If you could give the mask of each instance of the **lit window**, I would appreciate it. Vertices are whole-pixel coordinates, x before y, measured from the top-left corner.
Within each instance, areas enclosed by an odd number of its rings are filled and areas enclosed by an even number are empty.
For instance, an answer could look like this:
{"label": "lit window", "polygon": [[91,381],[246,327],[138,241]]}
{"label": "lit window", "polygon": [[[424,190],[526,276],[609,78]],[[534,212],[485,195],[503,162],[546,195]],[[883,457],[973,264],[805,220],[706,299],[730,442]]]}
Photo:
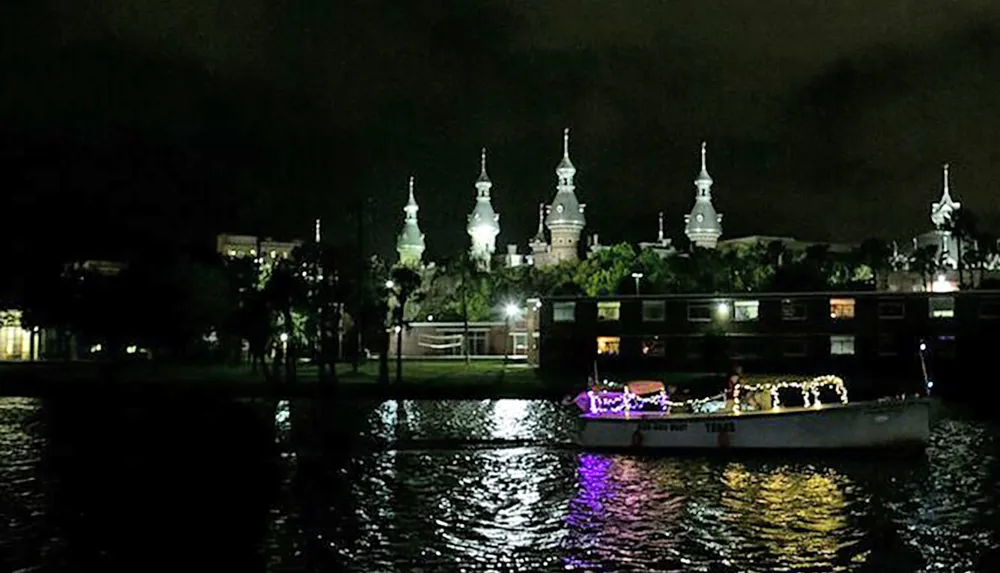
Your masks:
{"label": "lit window", "polygon": [[734,301],[734,312],[733,316],[735,322],[746,322],[759,320],[759,301],[753,300]]}
{"label": "lit window", "polygon": [[555,302],[553,305],[553,322],[575,322],[575,302]]}
{"label": "lit window", "polygon": [[955,299],[951,296],[934,296],[929,299],[929,306],[930,316],[933,318],[954,318],[954,311]]}
{"label": "lit window", "polygon": [[597,351],[598,355],[618,355],[620,346],[620,337],[597,337]]}
{"label": "lit window", "polygon": [[855,337],[848,335],[834,335],[830,337],[830,351],[831,355],[855,355]]}
{"label": "lit window", "polygon": [[884,319],[902,319],[905,315],[905,309],[902,302],[895,301],[891,302],[879,302],[878,313],[879,318]]}
{"label": "lit window", "polygon": [[688,313],[688,320],[691,322],[707,322],[711,320],[712,316],[712,305],[703,303],[697,304],[689,304],[687,309]]}
{"label": "lit window", "polygon": [[855,316],[855,299],[839,298],[830,298],[830,315],[831,319],[853,319]]}
{"label": "lit window", "polygon": [[662,322],[665,318],[665,301],[642,301],[642,320],[645,322]]}
{"label": "lit window", "polygon": [[782,303],[782,320],[806,320],[806,308],[803,303],[795,302],[788,300],[784,300]]}
{"label": "lit window", "polygon": [[614,301],[597,302],[597,317],[598,321],[618,321],[620,316],[620,302]]}

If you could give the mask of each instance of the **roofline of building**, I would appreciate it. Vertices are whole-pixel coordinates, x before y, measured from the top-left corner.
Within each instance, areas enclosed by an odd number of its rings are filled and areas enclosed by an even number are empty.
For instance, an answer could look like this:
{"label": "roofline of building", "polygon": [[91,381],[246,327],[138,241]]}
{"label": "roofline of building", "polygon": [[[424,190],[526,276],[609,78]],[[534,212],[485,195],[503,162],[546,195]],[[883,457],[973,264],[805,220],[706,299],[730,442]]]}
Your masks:
{"label": "roofline of building", "polygon": [[993,296],[1000,297],[1000,290],[991,289],[989,290],[972,290],[941,293],[922,291],[811,291],[787,292],[772,292],[700,293],[668,294],[647,294],[637,295],[631,294],[599,296],[595,297],[566,295],[546,296],[540,297],[542,301],[583,301],[590,300],[601,301],[648,300],[705,299],[709,300],[730,299],[747,299],[751,300],[785,298],[830,297],[854,298],[889,297],[961,296]]}

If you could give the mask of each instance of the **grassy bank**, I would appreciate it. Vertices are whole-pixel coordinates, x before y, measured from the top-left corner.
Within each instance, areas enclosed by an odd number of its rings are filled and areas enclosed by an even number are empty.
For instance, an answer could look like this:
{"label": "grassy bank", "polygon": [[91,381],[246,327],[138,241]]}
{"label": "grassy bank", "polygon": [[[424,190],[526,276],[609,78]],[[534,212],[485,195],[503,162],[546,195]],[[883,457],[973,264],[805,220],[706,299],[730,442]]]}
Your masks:
{"label": "grassy bank", "polygon": [[[93,362],[0,363],[0,395],[38,396],[109,391],[140,393],[195,393],[255,397],[286,397],[328,395],[351,397],[449,398],[485,399],[498,398],[559,398],[582,389],[586,383],[584,377],[572,374],[543,376],[536,370],[522,363],[506,363],[501,360],[475,360],[467,364],[462,360],[408,360],[403,362],[402,383],[396,384],[395,362],[389,364],[389,385],[378,383],[378,361],[367,361],[355,371],[349,363],[337,366],[337,383],[332,385],[320,384],[316,367],[300,364],[295,383],[266,381],[261,373],[244,366],[204,365],[178,365],[138,362],[113,365]],[[639,373],[622,379],[657,379],[684,386],[705,374]]]}
{"label": "grassy bank", "polygon": [[378,363],[369,361],[355,371],[350,364],[338,364],[336,385],[320,385],[316,366],[299,365],[295,382],[268,383],[262,374],[244,366],[204,365],[175,365],[140,362],[113,365],[93,362],[0,363],[0,394],[33,396],[53,393],[82,392],[107,390],[223,393],[244,396],[291,396],[316,394],[321,392],[358,395],[447,396],[480,398],[501,397],[538,397],[558,394],[559,381],[544,380],[531,368],[523,364],[505,364],[500,360],[477,360],[469,364],[459,361],[403,361],[403,383],[396,384],[395,363],[390,363],[388,387],[378,383]]}

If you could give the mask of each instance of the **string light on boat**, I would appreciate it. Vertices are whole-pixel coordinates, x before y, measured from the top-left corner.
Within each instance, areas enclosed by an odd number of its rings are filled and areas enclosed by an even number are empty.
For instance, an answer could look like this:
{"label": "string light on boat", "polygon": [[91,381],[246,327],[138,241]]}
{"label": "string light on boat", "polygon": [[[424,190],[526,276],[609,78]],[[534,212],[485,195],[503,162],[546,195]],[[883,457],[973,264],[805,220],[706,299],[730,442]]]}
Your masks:
{"label": "string light on boat", "polygon": [[[657,410],[668,413],[675,408],[688,408],[692,411],[700,413],[705,405],[719,402],[724,399],[724,394],[701,398],[673,402],[665,391],[645,396],[634,393],[626,384],[621,392],[610,391],[606,392],[587,391],[590,414],[611,413],[623,413],[627,415],[632,411],[643,410]],[[832,390],[843,405],[848,403],[847,389],[842,379],[832,375],[816,377],[805,381],[779,381],[754,384],[736,384],[733,394],[733,413],[738,414],[742,412],[741,395],[765,392],[770,394],[772,411],[782,408],[781,393],[788,390],[798,390],[802,397],[804,407],[819,407],[823,405],[819,394],[825,390]]]}
{"label": "string light on boat", "polygon": [[803,382],[791,381],[785,381],[756,384],[737,384],[734,389],[733,398],[734,404],[733,409],[734,413],[740,413],[740,394],[766,392],[770,393],[772,405],[771,410],[775,410],[781,407],[780,392],[787,389],[798,389],[802,395],[804,407],[818,407],[822,405],[819,395],[823,389],[832,388],[842,404],[848,403],[847,390],[842,379],[832,375],[824,375]]}

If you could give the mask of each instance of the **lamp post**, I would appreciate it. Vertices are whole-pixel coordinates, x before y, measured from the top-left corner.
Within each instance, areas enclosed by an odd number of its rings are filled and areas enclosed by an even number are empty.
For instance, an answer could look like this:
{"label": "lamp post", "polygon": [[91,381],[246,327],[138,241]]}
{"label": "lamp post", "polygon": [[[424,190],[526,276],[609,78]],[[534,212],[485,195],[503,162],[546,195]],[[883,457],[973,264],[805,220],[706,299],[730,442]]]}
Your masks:
{"label": "lamp post", "polygon": [[642,272],[631,272],[631,277],[635,280],[635,284],[636,296],[640,296],[640,281],[644,275]]}
{"label": "lamp post", "polygon": [[512,318],[516,318],[520,314],[521,310],[516,303],[511,302],[506,304],[504,308],[505,324],[504,356],[503,363],[503,369],[505,369],[508,358],[508,343],[511,339],[510,328],[510,322]]}

